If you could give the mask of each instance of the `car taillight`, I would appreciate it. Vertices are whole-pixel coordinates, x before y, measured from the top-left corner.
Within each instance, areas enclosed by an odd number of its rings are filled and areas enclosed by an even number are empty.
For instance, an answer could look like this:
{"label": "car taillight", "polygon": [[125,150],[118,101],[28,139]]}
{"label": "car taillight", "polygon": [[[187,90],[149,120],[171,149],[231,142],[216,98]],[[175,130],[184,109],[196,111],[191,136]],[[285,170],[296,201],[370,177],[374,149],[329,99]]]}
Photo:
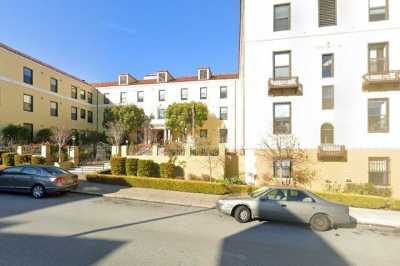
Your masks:
{"label": "car taillight", "polygon": [[59,185],[63,185],[65,181],[64,177],[57,177],[55,181],[56,184]]}

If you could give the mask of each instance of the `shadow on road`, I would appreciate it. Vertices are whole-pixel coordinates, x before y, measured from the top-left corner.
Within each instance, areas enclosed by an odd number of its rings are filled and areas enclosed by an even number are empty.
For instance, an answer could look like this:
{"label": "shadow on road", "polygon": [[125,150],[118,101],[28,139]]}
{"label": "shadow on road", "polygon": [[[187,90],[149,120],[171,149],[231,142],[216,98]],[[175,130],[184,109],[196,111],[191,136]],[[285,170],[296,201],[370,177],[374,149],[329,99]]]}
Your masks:
{"label": "shadow on road", "polygon": [[308,226],[293,224],[262,222],[253,227],[230,236],[224,239],[220,250],[219,265],[223,266],[240,265],[338,265],[349,265],[349,263],[339,254],[321,237],[324,233],[317,233],[311,230]]}

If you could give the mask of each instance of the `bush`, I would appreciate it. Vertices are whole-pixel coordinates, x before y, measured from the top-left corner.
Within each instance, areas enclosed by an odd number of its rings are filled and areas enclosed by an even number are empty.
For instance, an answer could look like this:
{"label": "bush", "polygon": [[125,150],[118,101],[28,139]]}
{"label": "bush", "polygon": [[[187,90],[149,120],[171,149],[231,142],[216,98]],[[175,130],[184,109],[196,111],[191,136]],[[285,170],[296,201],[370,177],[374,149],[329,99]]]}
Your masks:
{"label": "bush", "polygon": [[238,177],[233,177],[235,178],[226,178],[218,180],[218,182],[219,182],[229,185],[246,185],[246,184],[243,180]]}
{"label": "bush", "polygon": [[344,189],[344,193],[358,194],[363,195],[371,195],[385,197],[390,197],[392,196],[392,192],[391,188],[384,188],[375,186],[372,184],[367,184],[369,183],[363,184],[358,184],[350,183],[346,185]]}
{"label": "bush", "polygon": [[128,158],[126,161],[125,167],[126,169],[126,175],[131,176],[137,176],[137,171],[138,159],[132,158]]}
{"label": "bush", "polygon": [[52,130],[49,128],[42,128],[44,129],[40,129],[36,134],[35,141],[37,143],[43,143],[50,142],[51,138],[52,138],[53,134]]}
{"label": "bush", "polygon": [[390,203],[390,209],[395,210],[399,210],[400,212],[400,200],[395,200],[393,199]]}
{"label": "bush", "polygon": [[21,155],[15,154],[14,157],[14,164],[17,165],[30,164],[31,162],[31,157],[33,156],[29,155]]}
{"label": "bush", "polygon": [[14,166],[15,162],[14,163],[14,158],[15,154],[13,153],[3,153],[2,156],[2,164],[7,167],[10,166]]}
{"label": "bush", "polygon": [[155,176],[157,171],[156,167],[157,165],[151,160],[138,160],[137,167],[137,176],[144,177],[150,177]]}
{"label": "bush", "polygon": [[110,162],[111,168],[111,173],[114,175],[124,175],[126,174],[125,167],[126,162],[126,158],[120,157],[113,157]]}
{"label": "bush", "polygon": [[371,196],[357,195],[353,194],[335,193],[328,193],[325,192],[321,193],[315,193],[319,196],[324,199],[338,203],[347,205],[353,207],[359,208],[380,209],[384,209],[390,207],[387,199],[381,197]]}
{"label": "bush", "polygon": [[163,178],[175,178],[176,176],[176,168],[174,164],[169,162],[167,163],[162,163],[159,165],[160,171],[160,177]]}
{"label": "bush", "polygon": [[69,161],[65,161],[61,163],[60,164],[60,168],[67,170],[69,170],[75,168],[75,164],[73,162]]}
{"label": "bush", "polygon": [[7,151],[1,150],[0,151],[0,165],[2,165],[2,154],[7,153]]}
{"label": "bush", "polygon": [[46,158],[41,156],[33,156],[31,159],[31,164],[34,165],[45,165],[46,163]]}

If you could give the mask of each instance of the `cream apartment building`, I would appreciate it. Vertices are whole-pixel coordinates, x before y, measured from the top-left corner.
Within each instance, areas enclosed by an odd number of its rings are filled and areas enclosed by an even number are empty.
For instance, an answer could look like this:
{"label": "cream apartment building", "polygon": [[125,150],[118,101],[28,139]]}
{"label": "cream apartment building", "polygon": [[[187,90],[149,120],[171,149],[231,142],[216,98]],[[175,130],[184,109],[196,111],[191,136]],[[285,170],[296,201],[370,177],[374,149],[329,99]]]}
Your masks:
{"label": "cream apartment building", "polygon": [[147,75],[142,79],[137,79],[129,74],[121,74],[116,81],[97,83],[93,84],[104,96],[104,102],[99,106],[105,108],[115,105],[127,105],[132,104],[136,105],[144,110],[147,116],[152,118],[151,121],[150,130],[139,130],[137,140],[138,143],[157,143],[162,144],[168,142],[171,138],[171,134],[165,125],[165,114],[168,106],[174,103],[194,102],[201,102],[207,105],[209,112],[209,116],[203,127],[197,131],[197,136],[207,140],[214,144],[221,143],[225,143],[228,148],[233,150],[237,150],[236,113],[236,104],[239,87],[237,74],[227,74],[221,75],[213,74],[209,67],[198,68],[195,75],[184,77],[176,77],[166,70],[159,71],[154,74]]}
{"label": "cream apartment building", "polygon": [[284,163],[286,169],[277,169],[276,165],[264,161],[259,152],[266,136],[276,134],[290,134],[297,137],[302,147],[308,150],[319,177],[313,186],[322,187],[328,181],[337,182],[370,183],[385,187],[392,187],[395,196],[400,196],[400,79],[400,0],[273,0],[269,1],[241,0],[241,52],[240,79],[243,85],[244,125],[245,172],[249,181],[281,171],[288,173],[292,170],[290,161]]}
{"label": "cream apartment building", "polygon": [[65,72],[10,47],[4,44],[0,43],[0,128],[12,124],[17,124],[22,125],[30,129],[33,135],[39,130],[45,128],[49,128],[63,124],[70,129],[81,130],[96,130],[101,129],[103,115],[99,113],[97,102],[103,101],[102,96],[98,93],[96,89],[86,82]]}

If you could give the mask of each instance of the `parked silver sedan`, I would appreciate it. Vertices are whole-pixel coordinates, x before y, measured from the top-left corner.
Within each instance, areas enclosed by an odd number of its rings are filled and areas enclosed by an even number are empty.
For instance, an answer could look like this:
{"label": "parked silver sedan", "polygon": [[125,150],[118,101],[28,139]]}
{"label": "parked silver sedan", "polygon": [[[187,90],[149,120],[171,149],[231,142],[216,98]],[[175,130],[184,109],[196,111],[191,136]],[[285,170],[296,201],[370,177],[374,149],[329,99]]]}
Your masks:
{"label": "parked silver sedan", "polygon": [[254,219],[305,223],[310,224],[313,229],[319,231],[326,231],[334,227],[351,224],[352,220],[349,214],[349,209],[347,206],[334,203],[327,201],[304,189],[285,187],[263,187],[245,196],[231,196],[221,199],[217,202],[217,209],[223,213],[232,216],[240,223],[245,223]]}

